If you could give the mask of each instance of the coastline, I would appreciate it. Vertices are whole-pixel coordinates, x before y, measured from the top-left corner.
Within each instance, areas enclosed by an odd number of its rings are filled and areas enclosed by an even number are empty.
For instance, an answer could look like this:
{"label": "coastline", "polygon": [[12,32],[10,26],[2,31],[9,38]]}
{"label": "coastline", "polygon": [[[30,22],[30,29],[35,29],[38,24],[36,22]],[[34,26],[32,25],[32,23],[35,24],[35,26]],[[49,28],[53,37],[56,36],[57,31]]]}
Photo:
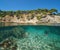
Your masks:
{"label": "coastline", "polygon": [[60,23],[41,23],[39,24],[35,23],[37,24],[31,23],[23,23],[11,22],[0,22],[0,26],[25,26],[29,25],[30,26],[31,25],[36,26],[37,25],[48,26],[60,26]]}

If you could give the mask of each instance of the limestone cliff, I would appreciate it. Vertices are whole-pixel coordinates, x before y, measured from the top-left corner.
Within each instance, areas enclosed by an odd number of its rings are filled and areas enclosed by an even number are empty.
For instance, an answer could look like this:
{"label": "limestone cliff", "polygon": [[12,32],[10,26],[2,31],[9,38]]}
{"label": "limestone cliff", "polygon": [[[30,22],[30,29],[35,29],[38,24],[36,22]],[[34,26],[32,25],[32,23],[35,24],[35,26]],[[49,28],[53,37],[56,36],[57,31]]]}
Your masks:
{"label": "limestone cliff", "polygon": [[32,14],[23,14],[21,17],[21,15],[17,17],[16,15],[12,16],[6,15],[5,17],[1,18],[0,17],[0,22],[11,22],[24,23],[30,23],[34,24],[39,23],[60,23],[60,16],[54,15],[49,15],[43,16],[45,15],[41,16],[42,17],[38,20],[37,16],[41,17],[39,16],[42,14],[34,14],[32,17]]}

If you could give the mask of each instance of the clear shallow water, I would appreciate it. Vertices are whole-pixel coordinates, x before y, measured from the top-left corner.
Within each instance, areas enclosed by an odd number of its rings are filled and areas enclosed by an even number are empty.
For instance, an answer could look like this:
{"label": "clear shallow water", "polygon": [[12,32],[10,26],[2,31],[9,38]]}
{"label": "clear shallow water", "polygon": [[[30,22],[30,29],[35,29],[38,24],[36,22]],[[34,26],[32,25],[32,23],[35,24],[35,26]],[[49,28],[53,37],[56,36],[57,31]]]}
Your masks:
{"label": "clear shallow water", "polygon": [[[7,38],[11,36],[12,36],[18,39],[16,43],[17,43],[18,47],[17,50],[60,50],[60,26],[43,26],[39,25],[41,26],[37,25],[35,26],[29,25],[31,26],[26,25],[24,26],[12,26],[4,27],[0,27],[0,41],[2,41]],[[27,34],[24,36],[27,36],[23,38],[20,34],[22,32]],[[22,31],[21,32],[21,30],[22,30]]]}

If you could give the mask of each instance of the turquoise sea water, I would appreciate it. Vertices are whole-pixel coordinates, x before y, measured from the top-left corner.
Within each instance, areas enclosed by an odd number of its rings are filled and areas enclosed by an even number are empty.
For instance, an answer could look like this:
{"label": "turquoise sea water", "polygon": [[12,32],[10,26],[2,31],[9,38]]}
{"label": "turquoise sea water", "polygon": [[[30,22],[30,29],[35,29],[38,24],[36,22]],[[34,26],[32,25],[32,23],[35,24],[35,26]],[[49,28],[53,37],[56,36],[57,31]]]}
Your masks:
{"label": "turquoise sea water", "polygon": [[[0,42],[9,37],[12,36],[18,39],[16,43],[17,43],[17,46],[18,44],[17,50],[60,50],[60,26],[49,26],[35,25],[36,26],[30,25],[24,25],[26,26],[21,25],[19,26],[10,26],[4,27],[0,27]],[[23,33],[24,35],[24,36],[22,35]],[[22,34],[21,35],[21,33],[22,33]],[[25,33],[26,34],[24,34],[24,33]]]}

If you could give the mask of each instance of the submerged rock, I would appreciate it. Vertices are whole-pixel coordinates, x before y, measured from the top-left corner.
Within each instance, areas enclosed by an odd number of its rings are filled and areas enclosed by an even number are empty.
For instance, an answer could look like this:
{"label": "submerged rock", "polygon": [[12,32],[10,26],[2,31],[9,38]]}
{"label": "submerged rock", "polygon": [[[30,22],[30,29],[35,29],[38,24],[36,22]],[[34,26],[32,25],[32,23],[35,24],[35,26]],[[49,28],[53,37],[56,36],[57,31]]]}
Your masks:
{"label": "submerged rock", "polygon": [[0,31],[0,42],[7,38],[12,36],[19,39],[22,38],[24,38],[28,36],[28,32],[27,34],[23,27],[18,26],[20,27],[15,27],[11,26],[13,27],[8,26],[10,27],[1,28]]}
{"label": "submerged rock", "polygon": [[44,34],[47,35],[49,34],[49,31],[45,30],[47,31],[44,31]]}
{"label": "submerged rock", "polygon": [[18,38],[24,38],[28,36],[26,35],[28,35],[24,29],[20,27],[21,28],[15,27],[17,28],[13,28],[12,32],[15,37]]}
{"label": "submerged rock", "polygon": [[0,43],[0,49],[3,50],[17,50],[17,45],[15,39],[11,38],[8,38],[6,39]]}

